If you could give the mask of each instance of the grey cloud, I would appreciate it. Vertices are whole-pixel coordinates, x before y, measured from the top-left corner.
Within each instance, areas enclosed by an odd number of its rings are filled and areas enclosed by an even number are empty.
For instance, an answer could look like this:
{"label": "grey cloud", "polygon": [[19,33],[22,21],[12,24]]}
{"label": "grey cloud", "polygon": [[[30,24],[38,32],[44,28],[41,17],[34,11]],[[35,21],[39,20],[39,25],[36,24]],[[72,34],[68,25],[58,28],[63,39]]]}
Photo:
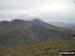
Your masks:
{"label": "grey cloud", "polygon": [[[74,4],[75,0],[0,0],[0,18],[8,18],[11,16],[20,15],[21,14],[34,15],[38,15],[49,18],[54,18],[56,20],[67,20],[67,18],[69,22],[71,20],[72,23],[73,19],[75,19],[75,15],[74,17],[75,13],[75,5]],[[3,19],[0,19],[1,20]]]}

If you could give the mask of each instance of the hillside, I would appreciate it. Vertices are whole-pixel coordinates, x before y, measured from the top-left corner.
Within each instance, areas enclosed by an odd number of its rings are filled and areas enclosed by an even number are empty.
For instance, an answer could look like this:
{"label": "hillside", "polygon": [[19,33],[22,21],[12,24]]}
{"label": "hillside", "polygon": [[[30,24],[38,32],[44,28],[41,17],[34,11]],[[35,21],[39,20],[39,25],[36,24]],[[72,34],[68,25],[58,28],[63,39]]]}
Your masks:
{"label": "hillside", "polygon": [[53,41],[42,42],[31,45],[15,46],[12,46],[0,48],[0,55],[3,56],[59,56],[59,50],[64,51],[75,51],[75,39],[66,39],[64,40],[57,40],[55,41],[51,40]]}
{"label": "hillside", "polygon": [[16,19],[17,20],[10,21],[12,22],[6,21],[4,21],[0,22],[0,27],[1,25],[0,30],[0,47],[5,46],[14,46],[23,45],[32,44],[43,41],[54,40],[60,40],[64,39],[69,38],[75,33],[75,31],[73,30],[62,28],[56,27],[52,25],[49,25],[48,23],[48,27],[47,25],[46,27],[47,23],[45,23],[41,21],[40,20],[40,25],[39,23],[35,24],[34,25],[34,21],[28,21]]}

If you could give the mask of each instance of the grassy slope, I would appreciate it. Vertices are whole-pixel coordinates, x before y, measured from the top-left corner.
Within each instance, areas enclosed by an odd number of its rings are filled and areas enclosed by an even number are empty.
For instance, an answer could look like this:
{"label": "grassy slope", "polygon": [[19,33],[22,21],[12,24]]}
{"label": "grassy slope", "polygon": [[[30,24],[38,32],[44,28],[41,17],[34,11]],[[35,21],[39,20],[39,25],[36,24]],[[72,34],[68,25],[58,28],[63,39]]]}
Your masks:
{"label": "grassy slope", "polygon": [[59,56],[59,54],[58,54],[60,49],[63,51],[74,51],[75,49],[75,39],[67,39],[63,40],[59,40],[53,41],[41,42],[36,44],[23,46],[19,46],[9,47],[0,48],[0,56]]}
{"label": "grassy slope", "polygon": [[46,27],[35,25],[18,25],[14,26],[8,26],[4,28],[6,29],[1,30],[0,33],[0,48],[2,44],[3,47],[3,45],[6,46],[10,46],[21,45],[30,44],[42,41],[54,40],[63,39],[69,37],[71,37],[71,34],[72,36],[75,31],[73,31],[69,29],[60,28],[52,27],[48,27],[44,26]]}

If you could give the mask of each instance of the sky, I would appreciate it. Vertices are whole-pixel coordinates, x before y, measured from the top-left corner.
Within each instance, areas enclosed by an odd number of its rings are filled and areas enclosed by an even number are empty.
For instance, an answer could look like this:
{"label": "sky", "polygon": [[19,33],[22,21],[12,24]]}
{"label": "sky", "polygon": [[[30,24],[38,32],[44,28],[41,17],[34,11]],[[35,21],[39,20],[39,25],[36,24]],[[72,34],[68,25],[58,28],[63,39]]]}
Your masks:
{"label": "sky", "polygon": [[33,17],[31,18],[36,17],[40,17],[38,18],[47,22],[56,21],[57,21],[69,23],[75,23],[75,0],[0,0],[0,21],[5,20],[12,20],[18,17],[20,17],[24,16],[24,18],[22,19],[28,20],[26,19],[31,20],[30,16],[31,17]]}

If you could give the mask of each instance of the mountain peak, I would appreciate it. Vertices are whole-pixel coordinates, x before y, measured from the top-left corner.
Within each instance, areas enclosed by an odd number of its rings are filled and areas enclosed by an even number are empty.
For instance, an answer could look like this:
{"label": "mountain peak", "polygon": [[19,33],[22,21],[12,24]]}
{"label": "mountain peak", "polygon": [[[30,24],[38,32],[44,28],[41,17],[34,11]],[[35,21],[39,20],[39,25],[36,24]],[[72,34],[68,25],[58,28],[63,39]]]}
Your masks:
{"label": "mountain peak", "polygon": [[25,21],[20,19],[14,19],[16,20],[11,20],[14,21]]}
{"label": "mountain peak", "polygon": [[45,26],[54,26],[52,25],[51,25],[39,19],[34,19],[32,22],[35,24]]}
{"label": "mountain peak", "polygon": [[39,22],[43,22],[43,21],[39,19],[35,19],[32,21]]}
{"label": "mountain peak", "polygon": [[1,21],[0,24],[5,25],[9,24],[11,22],[7,21]]}

